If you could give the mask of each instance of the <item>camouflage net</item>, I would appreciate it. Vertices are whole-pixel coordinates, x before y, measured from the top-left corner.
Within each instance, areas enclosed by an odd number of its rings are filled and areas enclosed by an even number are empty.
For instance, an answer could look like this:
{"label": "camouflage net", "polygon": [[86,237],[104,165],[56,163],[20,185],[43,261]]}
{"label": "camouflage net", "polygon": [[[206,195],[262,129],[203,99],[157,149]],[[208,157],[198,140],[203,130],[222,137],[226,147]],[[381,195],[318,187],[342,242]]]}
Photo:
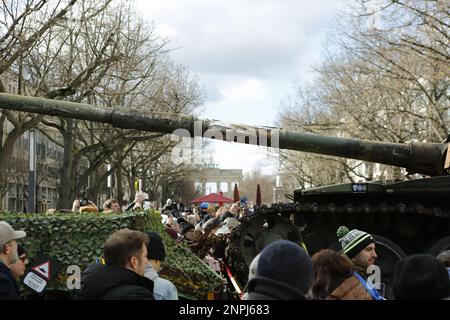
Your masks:
{"label": "camouflage net", "polygon": [[19,242],[24,245],[31,262],[33,257],[39,253],[48,255],[58,261],[62,266],[60,275],[57,280],[51,282],[47,290],[58,290],[67,291],[65,271],[69,265],[78,265],[82,270],[87,266],[93,263],[94,259],[103,255],[103,245],[108,236],[117,230],[125,228],[142,231],[153,231],[161,235],[166,248],[166,259],[161,275],[174,283],[180,295],[195,299],[205,299],[208,292],[216,290],[223,284],[223,279],[193,253],[189,249],[184,243],[176,243],[165,231],[159,212],[155,211],[143,211],[118,214],[100,214],[90,213],[76,214],[58,213],[50,215],[38,214],[23,214],[7,212],[0,212],[0,221],[7,221],[17,230],[26,230],[27,236]]}
{"label": "camouflage net", "polygon": [[193,240],[188,242],[188,246],[192,252],[196,254],[200,259],[204,259],[207,254],[211,252],[211,249],[216,247],[220,242],[225,240],[230,237],[229,235],[223,236],[217,236],[213,234],[203,234],[197,231],[195,231],[193,235]]}

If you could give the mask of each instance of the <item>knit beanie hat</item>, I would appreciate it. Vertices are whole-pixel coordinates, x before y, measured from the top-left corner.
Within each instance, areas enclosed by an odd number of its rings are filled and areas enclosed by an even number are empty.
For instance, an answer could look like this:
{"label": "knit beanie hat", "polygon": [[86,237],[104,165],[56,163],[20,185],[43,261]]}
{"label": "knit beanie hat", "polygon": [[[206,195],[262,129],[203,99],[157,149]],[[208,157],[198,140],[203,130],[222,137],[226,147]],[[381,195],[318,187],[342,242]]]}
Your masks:
{"label": "knit beanie hat", "polygon": [[251,275],[260,276],[276,280],[294,288],[304,295],[308,292],[312,284],[313,276],[312,264],[311,259],[307,253],[296,243],[285,240],[277,240],[264,248],[257,257],[257,260],[251,264]]}
{"label": "knit beanie hat", "polygon": [[442,262],[437,259],[433,256],[428,254],[415,254],[397,262],[394,270],[393,279],[393,289],[395,298],[401,300],[407,299],[411,300],[416,299],[430,299],[434,300],[443,299],[450,296],[450,280],[446,269]]}
{"label": "knit beanie hat", "polygon": [[180,231],[181,235],[182,235],[186,234],[189,230],[194,229],[195,229],[195,226],[192,224],[186,221],[182,221],[180,224]]}
{"label": "knit beanie hat", "polygon": [[337,231],[337,235],[339,239],[339,242],[342,248],[342,252],[346,254],[350,259],[354,257],[366,247],[372,243],[376,243],[371,235],[361,230],[354,229],[350,231],[346,226],[340,226]]}
{"label": "knit beanie hat", "polygon": [[166,254],[163,242],[161,237],[157,233],[153,232],[147,232],[147,237],[148,235],[149,240],[147,244],[147,258],[150,259],[154,259],[162,261],[166,260],[165,259],[165,254]]}

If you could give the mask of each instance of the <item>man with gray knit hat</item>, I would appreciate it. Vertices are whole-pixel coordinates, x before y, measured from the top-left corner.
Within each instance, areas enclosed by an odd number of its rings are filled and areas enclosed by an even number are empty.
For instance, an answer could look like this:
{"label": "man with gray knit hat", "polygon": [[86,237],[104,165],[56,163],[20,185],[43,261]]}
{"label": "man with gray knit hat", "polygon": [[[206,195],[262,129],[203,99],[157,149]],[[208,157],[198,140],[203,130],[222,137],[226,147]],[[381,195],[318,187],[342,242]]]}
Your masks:
{"label": "man with gray knit hat", "polygon": [[23,231],[15,231],[6,221],[0,221],[0,300],[20,300],[21,298],[16,280],[8,267],[8,265],[16,263],[18,259],[17,244],[16,240],[25,237],[26,233]]}
{"label": "man with gray knit hat", "polygon": [[347,256],[353,263],[355,271],[364,278],[367,278],[367,268],[375,263],[377,256],[375,249],[375,242],[372,236],[368,233],[355,229],[349,231],[348,227],[342,226],[337,230],[337,235],[342,249],[341,253]]}

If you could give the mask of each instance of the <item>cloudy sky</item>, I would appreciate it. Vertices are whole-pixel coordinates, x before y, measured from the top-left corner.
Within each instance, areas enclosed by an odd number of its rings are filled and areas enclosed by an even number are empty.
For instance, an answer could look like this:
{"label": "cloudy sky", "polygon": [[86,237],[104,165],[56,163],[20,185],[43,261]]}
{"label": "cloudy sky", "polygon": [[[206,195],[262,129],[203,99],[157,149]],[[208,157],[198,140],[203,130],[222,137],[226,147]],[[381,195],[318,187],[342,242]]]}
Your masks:
{"label": "cloudy sky", "polygon": [[[342,4],[339,0],[160,0],[136,0],[136,6],[148,21],[153,21],[157,34],[170,40],[169,48],[177,48],[170,53],[172,59],[188,67],[199,79],[206,92],[206,98],[202,116],[227,122],[260,125],[274,126],[281,103],[293,90],[295,83],[309,81],[314,77],[313,67],[322,62],[328,26],[336,19],[336,13]],[[255,168],[262,168],[264,173],[273,173],[276,169],[276,161],[270,161],[263,148],[222,142],[215,142],[215,160],[221,168],[234,169],[243,169],[247,172]]]}

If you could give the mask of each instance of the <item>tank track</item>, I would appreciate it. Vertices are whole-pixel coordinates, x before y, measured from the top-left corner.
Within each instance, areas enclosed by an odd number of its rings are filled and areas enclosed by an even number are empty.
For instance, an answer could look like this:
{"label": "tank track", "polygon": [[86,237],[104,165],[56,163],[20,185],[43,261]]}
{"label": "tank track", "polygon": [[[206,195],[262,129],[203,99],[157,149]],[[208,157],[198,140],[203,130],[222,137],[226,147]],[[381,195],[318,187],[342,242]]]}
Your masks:
{"label": "tank track", "polygon": [[[273,204],[269,207],[263,206],[257,209],[251,214],[245,216],[240,226],[233,230],[226,252],[227,263],[241,285],[245,285],[248,279],[249,266],[252,260],[260,251],[267,244],[278,239],[288,239],[295,242],[306,244],[306,248],[311,255],[320,249],[327,248],[337,243],[336,230],[341,225],[346,225],[350,228],[357,228],[386,237],[397,243],[409,254],[416,252],[425,252],[437,241],[450,234],[450,204],[432,198],[425,201],[418,201],[412,197],[397,196],[396,198],[374,199],[362,196],[356,197],[345,195],[305,197],[302,202]],[[280,226],[284,226],[286,230],[282,231],[275,227],[275,235],[264,234],[264,230],[270,232],[271,228],[262,229],[261,224],[273,220]],[[423,238],[435,238],[420,250],[416,247],[409,249],[405,247],[404,243],[422,242]],[[402,249],[398,248],[399,254],[404,254]],[[258,240],[258,235],[263,238]]]}

